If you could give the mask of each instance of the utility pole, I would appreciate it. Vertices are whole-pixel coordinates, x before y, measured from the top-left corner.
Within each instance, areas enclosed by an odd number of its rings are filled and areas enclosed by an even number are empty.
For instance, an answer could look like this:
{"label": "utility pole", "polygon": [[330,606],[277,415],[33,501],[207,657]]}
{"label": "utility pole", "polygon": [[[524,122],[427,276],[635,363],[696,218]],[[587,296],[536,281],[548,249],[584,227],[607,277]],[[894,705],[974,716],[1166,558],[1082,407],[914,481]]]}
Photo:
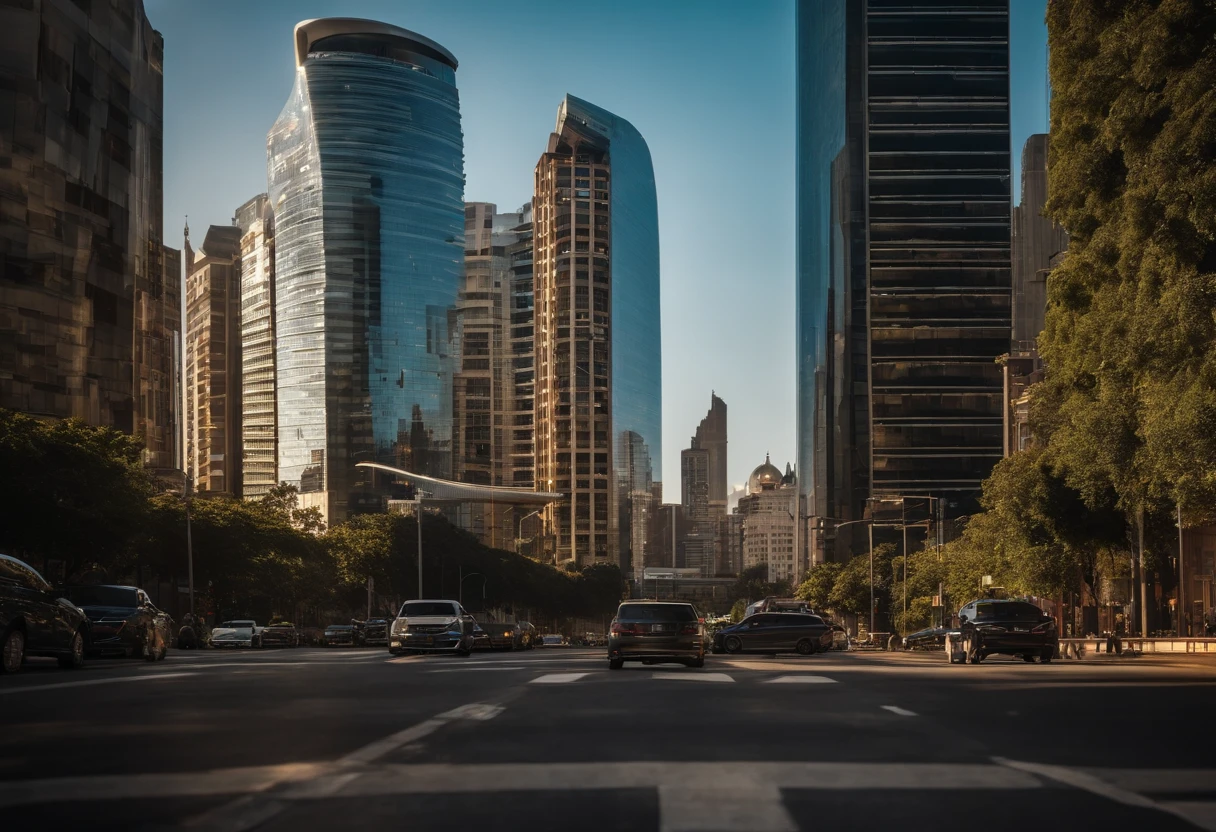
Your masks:
{"label": "utility pole", "polygon": [[1145,567],[1144,534],[1144,518],[1143,505],[1137,507],[1137,526],[1139,557],[1140,585],[1140,619],[1141,625],[1140,634],[1142,638],[1148,638],[1147,605],[1147,577]]}
{"label": "utility pole", "polygon": [[190,505],[190,499],[192,487],[192,475],[187,471],[185,475],[185,504],[186,526],[188,570],[189,607],[190,615],[194,618],[195,608],[194,576],[192,548],[192,535]]}
{"label": "utility pole", "polygon": [[903,546],[903,572],[902,576],[903,594],[903,616],[900,629],[901,635],[906,635],[907,607],[907,581],[908,559],[907,520],[906,519],[906,499],[901,498],[901,519]]}
{"label": "utility pole", "polygon": [[422,546],[422,522],[423,500],[421,490],[416,490],[416,501],[417,543],[418,596],[420,600],[423,598],[423,572],[422,557],[423,553]]}
{"label": "utility pole", "polygon": [[1183,536],[1183,528],[1181,510],[1181,497],[1176,504],[1176,510],[1178,533],[1178,565],[1177,572],[1178,638],[1188,638],[1189,633],[1184,632],[1186,623],[1184,577],[1184,562],[1185,558]]}
{"label": "utility pole", "polygon": [[874,580],[874,566],[873,521],[868,525],[869,537],[870,597],[869,634],[869,638],[873,638],[875,623],[875,603]]}

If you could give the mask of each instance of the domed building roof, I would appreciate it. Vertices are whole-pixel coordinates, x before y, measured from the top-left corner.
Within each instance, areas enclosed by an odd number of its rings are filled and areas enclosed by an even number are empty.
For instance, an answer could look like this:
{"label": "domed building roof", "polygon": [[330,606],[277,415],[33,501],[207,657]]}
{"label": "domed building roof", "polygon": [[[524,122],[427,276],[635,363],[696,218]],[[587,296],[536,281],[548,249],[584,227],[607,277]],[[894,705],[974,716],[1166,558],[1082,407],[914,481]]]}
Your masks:
{"label": "domed building roof", "polygon": [[754,469],[748,480],[748,494],[754,494],[764,490],[771,490],[780,487],[783,477],[782,472],[770,462],[768,454],[763,464]]}

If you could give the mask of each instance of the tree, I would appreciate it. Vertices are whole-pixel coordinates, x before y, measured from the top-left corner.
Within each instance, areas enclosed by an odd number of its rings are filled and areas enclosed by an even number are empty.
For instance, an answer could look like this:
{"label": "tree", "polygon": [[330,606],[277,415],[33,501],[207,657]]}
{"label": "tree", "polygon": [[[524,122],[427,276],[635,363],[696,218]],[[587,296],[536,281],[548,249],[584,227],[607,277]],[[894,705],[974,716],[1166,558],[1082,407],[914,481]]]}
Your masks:
{"label": "tree", "polygon": [[144,523],[148,499],[154,489],[142,465],[142,443],[112,428],[94,427],[74,419],[47,423],[13,411],[0,410],[0,469],[6,473],[0,480],[0,544],[6,551],[36,561],[55,559],[63,562],[68,579],[88,568],[99,568],[111,575],[129,565],[130,539]]}
{"label": "tree", "polygon": [[843,564],[827,561],[816,566],[811,570],[796,592],[796,597],[806,600],[814,610],[824,610],[829,608],[832,589],[844,568]]}
{"label": "tree", "polygon": [[[829,595],[829,608],[841,613],[868,615],[871,596],[871,555],[867,554],[854,556],[840,571]],[[880,610],[887,607],[887,595],[891,582],[891,561],[896,549],[893,543],[882,543],[873,549],[873,596]]]}

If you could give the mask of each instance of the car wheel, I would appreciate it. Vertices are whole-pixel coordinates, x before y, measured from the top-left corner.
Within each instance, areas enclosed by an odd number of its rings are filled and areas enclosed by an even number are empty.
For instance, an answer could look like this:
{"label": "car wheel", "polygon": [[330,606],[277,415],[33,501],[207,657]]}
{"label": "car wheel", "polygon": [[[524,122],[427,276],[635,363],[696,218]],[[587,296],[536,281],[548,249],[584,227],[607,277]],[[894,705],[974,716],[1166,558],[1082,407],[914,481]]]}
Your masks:
{"label": "car wheel", "polygon": [[797,653],[802,656],[811,656],[815,651],[815,645],[808,639],[803,639],[797,643],[796,648]]}
{"label": "car wheel", "polygon": [[1023,661],[1027,663],[1033,663],[1035,660],[1035,656],[1032,654],[1023,654],[1022,657]]}
{"label": "car wheel", "polygon": [[980,651],[977,647],[972,637],[968,635],[964,642],[964,651],[968,662],[972,664],[979,664],[982,660],[982,656]]}
{"label": "car wheel", "polygon": [[739,653],[742,649],[742,642],[738,637],[733,635],[726,638],[723,643],[723,648],[726,653]]}
{"label": "car wheel", "polygon": [[11,674],[20,671],[24,660],[25,648],[25,640],[24,631],[15,626],[6,631],[0,650],[0,672]]}
{"label": "car wheel", "polygon": [[84,634],[78,629],[74,634],[71,641],[68,655],[60,656],[58,660],[60,667],[67,669],[78,669],[84,664],[85,644]]}
{"label": "car wheel", "polygon": [[1040,663],[1046,664],[1051,662],[1054,657],[1054,651],[1049,648],[1045,648],[1040,655]]}
{"label": "car wheel", "polygon": [[619,670],[623,668],[624,664],[624,660],[620,658],[613,658],[609,660],[609,670]]}

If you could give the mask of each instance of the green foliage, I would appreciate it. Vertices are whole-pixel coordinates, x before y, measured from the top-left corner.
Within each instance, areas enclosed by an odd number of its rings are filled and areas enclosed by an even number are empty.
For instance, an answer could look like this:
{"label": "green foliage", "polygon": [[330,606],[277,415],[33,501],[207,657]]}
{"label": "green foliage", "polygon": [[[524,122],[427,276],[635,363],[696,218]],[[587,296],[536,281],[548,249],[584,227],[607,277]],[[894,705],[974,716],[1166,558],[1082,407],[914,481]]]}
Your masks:
{"label": "green foliage", "polygon": [[740,598],[734,602],[729,614],[732,623],[737,623],[743,620],[746,614],[746,610],[748,605],[746,600]]}
{"label": "green foliage", "polygon": [[[862,614],[868,615],[871,596],[871,556],[867,554],[854,556],[840,571],[829,594],[827,607],[839,613]],[[873,548],[873,595],[880,608],[886,607],[885,600],[892,581],[891,562],[896,550],[893,544],[885,543]]]}
{"label": "green foliage", "polygon": [[795,593],[796,597],[806,600],[814,610],[824,610],[829,608],[831,603],[831,593],[834,586],[844,568],[842,564],[834,562],[825,562],[813,567]]}
{"label": "green foliage", "polygon": [[62,560],[70,577],[96,564],[126,564],[130,538],[145,520],[147,500],[153,488],[141,464],[141,445],[135,439],[114,429],[91,427],[78,420],[43,422],[22,414],[0,409],[0,508],[0,546],[4,551],[36,561],[46,558]]}
{"label": "green foliage", "polygon": [[1107,506],[1107,494],[1127,517],[1143,506],[1156,513],[1180,500],[1191,523],[1216,517],[1216,304],[1216,34],[1216,6],[1200,0],[1113,3],[1096,0],[1058,0],[1048,5],[1052,99],[1049,215],[1070,231],[1070,247],[1062,264],[1050,275],[1048,313],[1040,348],[1047,363],[1046,380],[1035,388],[1034,429],[1048,444],[1052,465],[1092,510]]}

